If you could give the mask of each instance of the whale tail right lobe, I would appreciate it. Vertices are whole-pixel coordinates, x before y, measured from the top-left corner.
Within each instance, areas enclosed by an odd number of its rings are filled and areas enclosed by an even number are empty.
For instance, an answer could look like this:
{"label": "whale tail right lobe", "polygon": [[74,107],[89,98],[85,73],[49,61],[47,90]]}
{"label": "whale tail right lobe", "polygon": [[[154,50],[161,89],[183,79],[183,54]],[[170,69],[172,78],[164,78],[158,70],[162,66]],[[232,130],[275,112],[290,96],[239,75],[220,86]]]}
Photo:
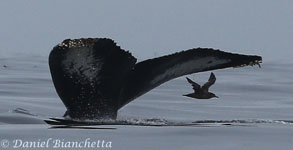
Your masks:
{"label": "whale tail right lobe", "polygon": [[243,55],[239,54],[229,53],[223,51],[206,48],[195,48],[192,49],[156,58],[143,61],[136,64],[134,69],[128,78],[129,79],[126,85],[126,91],[122,93],[124,98],[119,106],[120,108],[122,107],[136,98],[144,94],[154,88],[170,80],[181,76],[190,74],[195,73],[227,68],[232,67],[241,67],[249,65],[259,65],[263,59],[259,56],[251,55]]}

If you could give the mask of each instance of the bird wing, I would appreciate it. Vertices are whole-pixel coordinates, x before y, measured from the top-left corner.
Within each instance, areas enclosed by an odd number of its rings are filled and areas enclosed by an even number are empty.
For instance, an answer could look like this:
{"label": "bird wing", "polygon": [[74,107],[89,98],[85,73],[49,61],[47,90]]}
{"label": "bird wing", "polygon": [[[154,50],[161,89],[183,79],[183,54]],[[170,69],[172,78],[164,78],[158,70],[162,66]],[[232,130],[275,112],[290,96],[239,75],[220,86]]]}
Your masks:
{"label": "bird wing", "polygon": [[193,81],[187,77],[186,76],[187,81],[192,85],[193,89],[195,92],[199,90],[201,86]]}
{"label": "bird wing", "polygon": [[213,72],[210,74],[210,77],[208,81],[208,82],[205,83],[202,87],[202,89],[208,91],[209,87],[210,87],[215,83],[216,79],[216,78]]}

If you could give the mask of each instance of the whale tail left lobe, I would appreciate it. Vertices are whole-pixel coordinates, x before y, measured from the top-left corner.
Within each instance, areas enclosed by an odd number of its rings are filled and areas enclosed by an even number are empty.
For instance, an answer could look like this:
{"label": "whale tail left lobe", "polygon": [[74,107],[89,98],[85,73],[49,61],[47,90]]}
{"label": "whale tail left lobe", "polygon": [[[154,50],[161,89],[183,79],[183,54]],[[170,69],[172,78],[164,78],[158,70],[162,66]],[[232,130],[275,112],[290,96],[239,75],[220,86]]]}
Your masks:
{"label": "whale tail left lobe", "polygon": [[54,47],[49,56],[49,64],[52,78],[57,92],[67,109],[66,115],[70,116],[71,118],[88,119],[111,118],[116,118],[117,112],[119,108],[119,97],[122,86],[125,84],[125,78],[134,66],[136,62],[136,60],[130,53],[123,50],[115,44],[113,40],[107,39],[79,39],[75,40],[66,40]]}

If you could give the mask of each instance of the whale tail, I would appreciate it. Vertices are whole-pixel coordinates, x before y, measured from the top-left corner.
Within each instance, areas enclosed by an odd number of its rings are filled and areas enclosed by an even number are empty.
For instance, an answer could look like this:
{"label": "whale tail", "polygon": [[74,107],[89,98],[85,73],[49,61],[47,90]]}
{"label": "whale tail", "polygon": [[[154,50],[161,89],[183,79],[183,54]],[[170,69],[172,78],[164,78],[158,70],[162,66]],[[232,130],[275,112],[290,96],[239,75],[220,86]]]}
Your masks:
{"label": "whale tail", "polygon": [[67,109],[65,115],[72,118],[85,119],[104,119],[106,118],[115,119],[117,115],[117,111],[122,107],[136,98],[165,82],[181,76],[193,73],[238,66],[252,65],[260,63],[262,59],[260,56],[255,56],[234,54],[212,49],[200,48],[191,49],[170,55],[143,61],[136,64],[136,58],[126,51],[117,46],[113,40],[104,38],[86,39],[66,40],[54,47],[49,56],[49,63],[52,79],[57,92]]}

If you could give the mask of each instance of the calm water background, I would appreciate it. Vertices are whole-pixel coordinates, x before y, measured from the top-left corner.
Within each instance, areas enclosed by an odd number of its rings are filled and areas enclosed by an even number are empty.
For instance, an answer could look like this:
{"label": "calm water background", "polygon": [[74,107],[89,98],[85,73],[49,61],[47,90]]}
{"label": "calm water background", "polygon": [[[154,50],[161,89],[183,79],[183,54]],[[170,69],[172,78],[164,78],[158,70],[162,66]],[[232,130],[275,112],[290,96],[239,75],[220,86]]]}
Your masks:
{"label": "calm water background", "polygon": [[[293,4],[291,0],[251,0],[241,1],[229,0],[221,1],[211,0],[181,1],[171,0],[167,2],[162,0],[139,1],[135,0],[115,1],[94,1],[56,0],[44,1],[22,0],[0,1],[0,120],[0,144],[3,139],[7,139],[11,143],[17,138],[30,141],[43,140],[50,138],[82,141],[89,137],[93,140],[104,139],[113,141],[113,149],[197,149],[284,149],[288,150],[293,148],[293,117],[292,70]],[[216,84],[210,89],[221,98],[206,101],[189,99],[181,96],[192,91],[190,85],[186,82],[184,77],[176,79],[166,83],[137,99],[119,111],[119,120],[127,120],[131,122],[137,122],[158,124],[166,121],[174,123],[199,121],[204,122],[209,122],[210,125],[186,127],[150,127],[128,126],[103,126],[107,128],[117,128],[113,130],[57,129],[52,129],[42,121],[50,117],[60,117],[65,113],[65,108],[56,93],[52,83],[47,62],[48,55],[53,46],[67,38],[79,38],[82,37],[108,37],[114,39],[123,49],[130,50],[139,61],[195,47],[210,47],[232,52],[262,55],[264,60],[262,68],[252,67],[214,71],[217,78]],[[188,76],[199,83],[203,83],[209,78],[209,72]],[[224,126],[217,123],[223,121],[234,124],[234,126]]]}
{"label": "calm water background", "polygon": [[[56,93],[52,83],[46,57],[33,57],[13,57],[0,59],[0,94],[0,139],[7,139],[11,142],[16,139],[28,140],[32,141],[43,140],[50,138],[81,141],[90,138],[94,140],[102,139],[112,141],[114,149],[192,149],[196,147],[200,149],[211,149],[215,148],[224,149],[290,149],[293,145],[293,106],[292,91],[293,87],[291,76],[288,72],[292,72],[292,64],[264,63],[261,68],[256,67],[234,68],[215,71],[217,83],[210,89],[221,98],[208,100],[195,100],[180,96],[192,91],[191,86],[181,77],[166,83],[137,99],[120,110],[118,119],[135,123],[152,124],[160,124],[165,122],[174,123],[185,122],[189,123],[197,121],[207,123],[202,125],[182,127],[146,127],[122,125],[118,126],[100,126],[107,129],[53,129],[42,121],[51,117],[62,117],[65,108]],[[199,83],[203,83],[210,77],[208,72],[188,76]],[[232,127],[219,124],[220,121],[232,123]],[[116,128],[110,131],[106,128]]]}

